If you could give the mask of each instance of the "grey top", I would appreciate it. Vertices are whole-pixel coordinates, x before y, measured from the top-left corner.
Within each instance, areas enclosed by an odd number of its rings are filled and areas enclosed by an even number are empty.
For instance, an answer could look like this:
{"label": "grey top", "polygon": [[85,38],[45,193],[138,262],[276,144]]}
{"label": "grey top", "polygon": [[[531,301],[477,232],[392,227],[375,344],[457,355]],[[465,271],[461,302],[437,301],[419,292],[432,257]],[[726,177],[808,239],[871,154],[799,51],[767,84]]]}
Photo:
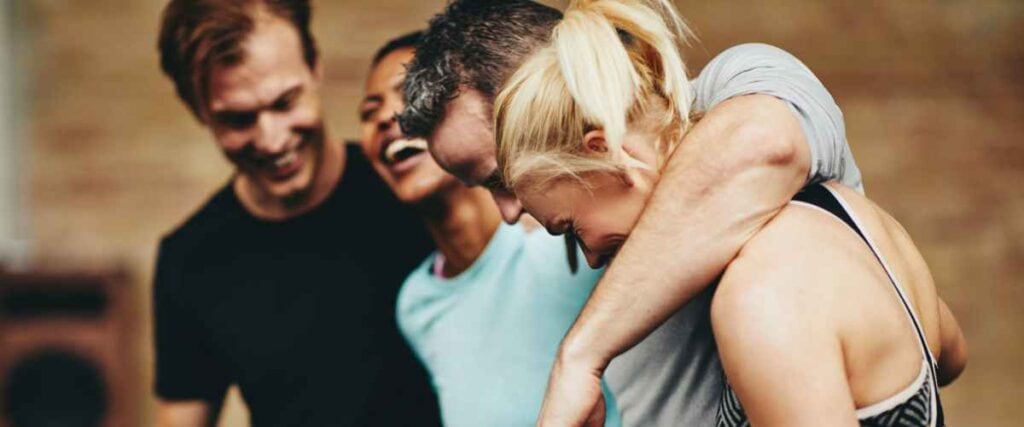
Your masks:
{"label": "grey top", "polygon": [[777,47],[759,43],[749,43],[733,47],[716,56],[693,82],[696,92],[695,110],[707,111],[722,101],[741,95],[762,94],[774,96],[786,102],[798,118],[810,148],[811,160],[808,179],[811,183],[835,179],[863,193],[861,177],[846,138],[844,119],[841,111],[829,92],[807,66],[791,54]]}
{"label": "grey top", "polygon": [[[688,304],[641,342],[612,361],[606,372],[605,379],[615,394],[625,426],[690,426],[715,425],[717,404],[723,393],[723,376],[710,324],[710,303],[713,290],[709,289]],[[705,111],[732,97],[751,94],[768,94],[784,100],[798,117],[811,151],[810,183],[834,179],[863,192],[860,174],[846,140],[842,114],[829,92],[805,65],[786,51],[764,44],[743,44],[726,50],[712,60],[694,82],[697,94],[695,109]],[[685,254],[680,254],[680,262],[685,262]]]}

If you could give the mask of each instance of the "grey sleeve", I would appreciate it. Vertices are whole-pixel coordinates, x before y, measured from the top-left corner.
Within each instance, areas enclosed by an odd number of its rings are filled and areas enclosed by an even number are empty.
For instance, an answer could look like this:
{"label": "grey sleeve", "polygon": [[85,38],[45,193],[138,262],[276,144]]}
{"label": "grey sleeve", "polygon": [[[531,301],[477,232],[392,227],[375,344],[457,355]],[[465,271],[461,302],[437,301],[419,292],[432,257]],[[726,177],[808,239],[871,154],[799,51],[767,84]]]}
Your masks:
{"label": "grey sleeve", "polygon": [[797,117],[810,148],[811,160],[808,182],[816,182],[834,179],[863,193],[861,175],[846,139],[843,115],[830,93],[810,70],[798,59],[784,50],[766,44],[750,43],[733,47],[716,56],[704,69],[693,83],[696,93],[695,110],[707,111],[722,101],[741,95],[764,94],[776,97],[786,102]]}

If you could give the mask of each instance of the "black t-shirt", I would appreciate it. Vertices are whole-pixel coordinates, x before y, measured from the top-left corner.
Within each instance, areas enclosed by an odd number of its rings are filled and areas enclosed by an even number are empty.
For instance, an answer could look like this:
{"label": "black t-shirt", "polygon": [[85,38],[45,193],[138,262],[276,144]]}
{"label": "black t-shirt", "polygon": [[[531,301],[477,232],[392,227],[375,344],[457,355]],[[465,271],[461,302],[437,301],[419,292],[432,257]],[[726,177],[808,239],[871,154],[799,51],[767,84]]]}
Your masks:
{"label": "black t-shirt", "polygon": [[229,184],[212,197],[191,219],[161,241],[154,287],[156,365],[156,392],[167,400],[203,399],[219,405],[229,384],[238,384],[249,407],[253,426],[438,425],[437,399],[431,391],[426,373],[402,339],[395,323],[395,301],[401,281],[427,253],[431,245],[421,221],[393,197],[358,150],[349,147],[344,175],[332,194],[316,209],[288,221],[270,222],[256,219],[243,208]]}

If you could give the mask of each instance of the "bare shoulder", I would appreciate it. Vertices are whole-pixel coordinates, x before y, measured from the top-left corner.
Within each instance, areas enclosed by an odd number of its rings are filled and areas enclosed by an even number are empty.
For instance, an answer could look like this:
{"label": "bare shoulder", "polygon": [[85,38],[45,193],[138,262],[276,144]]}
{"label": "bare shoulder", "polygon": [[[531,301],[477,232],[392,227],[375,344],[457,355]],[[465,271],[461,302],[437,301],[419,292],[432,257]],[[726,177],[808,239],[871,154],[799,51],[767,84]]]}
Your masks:
{"label": "bare shoulder", "polygon": [[[870,248],[849,226],[833,215],[819,208],[804,204],[790,203],[750,240],[726,269],[712,302],[712,319],[717,333],[749,323],[774,321],[770,316],[800,316],[799,320],[811,325],[830,325],[845,331],[863,327],[866,313],[877,314],[880,307],[899,308],[886,273]],[[927,266],[906,231],[897,221],[871,201],[853,190],[830,182],[827,186],[838,194],[879,251],[888,266],[906,291],[925,328],[929,343],[937,341],[937,304],[934,283]],[[785,307],[797,314],[776,310],[777,306]],[[889,310],[896,315],[903,316],[901,310]]]}
{"label": "bare shoulder", "polygon": [[842,221],[821,209],[801,204],[789,204],[757,234],[749,241],[725,271],[712,302],[712,320],[727,328],[739,322],[769,322],[775,320],[765,316],[800,316],[791,320],[817,325],[824,325],[835,320],[835,309],[842,306],[859,291],[854,284],[870,280],[878,280],[874,258],[857,235]]}

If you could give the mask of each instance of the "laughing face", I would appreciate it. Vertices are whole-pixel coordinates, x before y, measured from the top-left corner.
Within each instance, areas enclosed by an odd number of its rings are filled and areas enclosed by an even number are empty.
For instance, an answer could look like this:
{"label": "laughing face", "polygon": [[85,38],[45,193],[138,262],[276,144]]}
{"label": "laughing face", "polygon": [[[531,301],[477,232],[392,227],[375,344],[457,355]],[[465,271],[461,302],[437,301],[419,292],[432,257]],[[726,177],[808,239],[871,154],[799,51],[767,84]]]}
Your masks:
{"label": "laughing face", "polygon": [[220,147],[238,170],[238,179],[243,180],[262,197],[284,203],[301,201],[309,194],[322,158],[325,137],[318,92],[319,76],[303,59],[299,35],[292,25],[278,18],[265,17],[258,20],[255,28],[242,46],[246,54],[241,63],[213,68],[209,81],[208,123]]}
{"label": "laughing face", "polygon": [[413,48],[400,48],[386,55],[372,68],[365,84],[365,94],[359,108],[361,128],[361,145],[364,153],[378,173],[402,202],[409,204],[420,204],[436,196],[445,188],[459,185],[456,179],[440,168],[427,151],[427,142],[422,139],[408,139],[403,136],[396,120],[396,114],[404,108],[401,91],[401,87],[405,74],[405,66],[414,56]]}

